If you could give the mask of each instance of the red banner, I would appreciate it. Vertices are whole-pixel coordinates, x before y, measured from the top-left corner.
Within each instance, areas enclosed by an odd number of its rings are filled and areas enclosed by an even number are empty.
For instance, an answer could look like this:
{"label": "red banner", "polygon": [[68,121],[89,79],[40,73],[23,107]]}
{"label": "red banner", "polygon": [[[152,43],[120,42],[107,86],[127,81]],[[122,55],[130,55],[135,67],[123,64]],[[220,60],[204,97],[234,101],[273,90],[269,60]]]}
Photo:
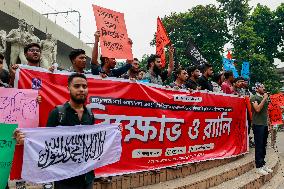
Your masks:
{"label": "red banner", "polygon": [[[123,127],[122,155],[119,162],[96,170],[96,175],[101,176],[114,175],[137,172],[193,162],[227,158],[239,155],[248,151],[247,144],[246,109],[245,99],[226,95],[201,92],[196,92],[192,93],[179,91],[132,82],[117,80],[110,80],[88,75],[89,97],[88,106],[92,107],[94,112],[97,123],[121,123]],[[40,126],[44,126],[47,122],[48,114],[56,105],[62,104],[69,99],[69,94],[67,90],[67,75],[63,74],[53,74],[34,70],[26,68],[20,70],[19,77],[18,88],[31,88],[36,80],[40,85],[37,86],[42,96],[42,102],[40,105]]]}
{"label": "red banner", "polygon": [[96,25],[98,30],[101,32],[100,39],[100,43],[102,52],[102,56],[110,58],[128,59],[132,60],[133,58],[132,50],[131,43],[130,45],[124,18],[124,14],[108,9],[94,5],[93,4],[93,9],[96,21]]}
{"label": "red banner", "polygon": [[166,63],[165,52],[164,50],[165,46],[169,44],[170,43],[170,39],[169,39],[166,31],[162,23],[162,22],[158,16],[157,21],[157,25],[156,42],[156,54],[160,55],[161,57],[161,62],[163,67],[164,67]]}

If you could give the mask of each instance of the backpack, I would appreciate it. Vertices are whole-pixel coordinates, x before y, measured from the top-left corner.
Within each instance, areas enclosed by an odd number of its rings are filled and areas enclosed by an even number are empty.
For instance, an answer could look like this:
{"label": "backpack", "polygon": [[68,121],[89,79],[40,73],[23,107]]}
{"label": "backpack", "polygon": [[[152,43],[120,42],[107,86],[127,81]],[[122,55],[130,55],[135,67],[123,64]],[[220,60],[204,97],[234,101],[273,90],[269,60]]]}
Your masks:
{"label": "backpack", "polygon": [[[66,118],[66,107],[65,109],[64,105],[59,105],[55,107],[58,109],[58,121],[59,125],[63,125],[64,122]],[[93,120],[94,123],[94,115],[91,109],[92,108],[86,107],[87,109],[87,111],[89,115]]]}

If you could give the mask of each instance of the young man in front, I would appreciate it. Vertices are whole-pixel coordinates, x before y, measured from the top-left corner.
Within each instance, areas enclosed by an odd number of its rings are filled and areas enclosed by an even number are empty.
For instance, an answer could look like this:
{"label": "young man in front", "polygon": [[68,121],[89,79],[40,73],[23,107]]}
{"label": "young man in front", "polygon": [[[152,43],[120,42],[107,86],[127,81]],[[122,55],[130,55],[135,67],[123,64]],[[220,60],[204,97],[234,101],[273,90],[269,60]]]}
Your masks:
{"label": "young man in front", "polygon": [[[59,106],[55,108],[50,112],[47,123],[46,127],[55,127],[59,125],[69,127],[67,126],[84,125],[90,125],[94,124],[94,117],[89,111],[84,104],[85,104],[87,98],[88,92],[88,88],[86,76],[80,73],[72,73],[68,78],[68,90],[70,95],[70,99],[59,108]],[[54,182],[54,189],[93,189],[94,179],[94,172],[92,171],[85,174],[63,180]],[[18,144],[24,144],[25,137],[23,133],[16,129],[15,134],[14,134]],[[64,116],[61,114],[64,113]]]}

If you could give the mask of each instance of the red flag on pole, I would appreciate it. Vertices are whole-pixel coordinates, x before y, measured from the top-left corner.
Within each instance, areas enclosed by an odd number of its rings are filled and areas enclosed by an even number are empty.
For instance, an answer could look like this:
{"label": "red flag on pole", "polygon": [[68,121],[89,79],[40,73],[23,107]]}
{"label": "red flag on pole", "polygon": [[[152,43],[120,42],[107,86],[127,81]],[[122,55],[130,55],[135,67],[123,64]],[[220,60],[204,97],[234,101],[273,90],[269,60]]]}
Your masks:
{"label": "red flag on pole", "polygon": [[165,53],[164,49],[166,45],[168,45],[170,43],[170,39],[169,39],[166,31],[162,23],[162,22],[158,16],[157,21],[157,25],[156,42],[156,54],[160,55],[161,57],[162,66],[164,67],[166,62]]}
{"label": "red flag on pole", "polygon": [[227,59],[231,60],[232,59],[232,55],[230,51],[228,51],[227,55]]}

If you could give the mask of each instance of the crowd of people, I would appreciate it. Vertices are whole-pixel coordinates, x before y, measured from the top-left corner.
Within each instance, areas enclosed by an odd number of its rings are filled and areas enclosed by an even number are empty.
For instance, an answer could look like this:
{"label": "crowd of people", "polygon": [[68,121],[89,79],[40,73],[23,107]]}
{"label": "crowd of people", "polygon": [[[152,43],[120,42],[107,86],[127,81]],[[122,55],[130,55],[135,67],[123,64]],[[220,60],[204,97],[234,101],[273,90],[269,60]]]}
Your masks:
{"label": "crowd of people", "polygon": [[[70,100],[59,108],[55,108],[49,115],[47,126],[52,127],[59,125],[64,125],[68,126],[82,124],[91,124],[95,121],[89,115],[88,110],[84,104],[86,100],[88,92],[88,87],[86,78],[84,74],[88,74],[99,75],[103,78],[110,77],[116,77],[167,86],[176,89],[191,90],[206,90],[214,92],[238,95],[239,96],[251,96],[251,101],[253,112],[252,120],[253,130],[256,137],[255,143],[256,149],[256,166],[261,174],[266,174],[272,170],[266,167],[264,161],[267,138],[268,124],[265,120],[267,117],[267,111],[268,97],[264,90],[264,86],[260,84],[256,85],[256,95],[252,95],[249,89],[249,81],[241,77],[234,78],[233,71],[222,71],[214,74],[213,70],[213,66],[207,63],[202,65],[196,65],[185,68],[180,67],[174,71],[174,49],[171,45],[169,52],[169,62],[167,67],[163,68],[160,56],[155,54],[150,56],[147,61],[147,70],[140,69],[140,64],[138,59],[128,60],[121,68],[116,68],[116,58],[102,57],[99,58],[98,47],[100,32],[96,32],[94,46],[92,54],[91,67],[91,71],[86,71],[86,62],[87,58],[84,50],[80,49],[75,49],[71,51],[69,56],[72,67],[67,71],[74,72],[69,76],[68,83],[68,88],[70,95]],[[89,173],[72,178],[55,182],[55,188],[92,188],[94,174]],[[10,70],[4,70],[3,65],[4,56],[0,54],[0,86],[5,87],[13,87],[14,83],[16,70],[20,67],[18,64],[10,65]],[[29,66],[40,67],[41,51],[40,45],[36,43],[30,43],[23,50]],[[15,131],[15,137],[19,144],[23,144],[24,138],[24,134],[19,131]],[[57,121],[59,116],[60,111],[65,113],[68,118],[61,124]],[[172,75],[174,75],[174,81],[168,85],[164,82]],[[54,65],[49,68],[50,73],[58,68]],[[41,99],[39,96],[38,100],[40,103]],[[83,118],[87,120],[82,122]]]}
{"label": "crowd of people", "polygon": [[[174,49],[171,45],[169,52],[169,61],[167,69],[162,66],[161,57],[156,54],[152,54],[147,61],[147,70],[141,69],[139,61],[136,57],[132,60],[126,60],[126,62],[123,66],[116,68],[117,63],[115,58],[99,57],[99,46],[98,46],[100,34],[99,30],[95,34],[95,40],[91,62],[91,71],[86,71],[87,63],[87,58],[84,50],[80,49],[75,49],[70,52],[69,56],[70,62],[72,66],[66,71],[88,74],[99,75],[103,78],[110,77],[114,77],[140,81],[161,85],[163,85],[177,89],[200,90],[205,90],[222,93],[241,95],[250,95],[250,91],[248,89],[248,81],[241,77],[234,78],[232,71],[223,71],[214,74],[212,65],[208,64],[196,65],[185,68],[180,67],[174,71]],[[13,87],[15,72],[19,65],[17,64],[10,65],[9,71],[4,69],[3,66],[4,56],[0,54],[0,86],[9,87]],[[41,47],[36,43],[30,43],[24,49],[24,53],[28,62],[27,65],[31,66],[40,67],[41,53]],[[165,83],[170,77],[173,75],[175,80],[167,86]],[[52,72],[57,69],[57,65],[53,65],[48,69]],[[128,43],[132,44],[131,39]]]}

